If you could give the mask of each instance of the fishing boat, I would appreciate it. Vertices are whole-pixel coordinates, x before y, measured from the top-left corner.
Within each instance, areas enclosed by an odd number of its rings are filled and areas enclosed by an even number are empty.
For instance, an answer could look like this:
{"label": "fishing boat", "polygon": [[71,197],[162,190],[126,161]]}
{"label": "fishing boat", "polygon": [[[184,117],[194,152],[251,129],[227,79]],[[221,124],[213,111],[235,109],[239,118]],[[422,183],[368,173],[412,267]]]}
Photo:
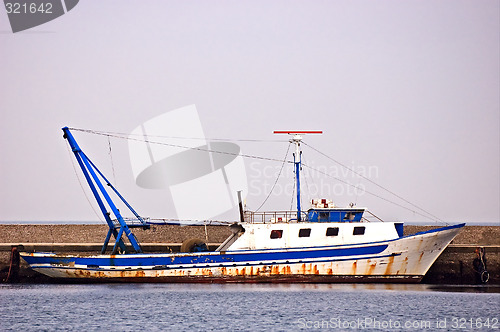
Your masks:
{"label": "fishing boat", "polygon": [[[101,252],[95,255],[65,255],[54,253],[24,252],[20,255],[34,270],[51,277],[78,280],[109,282],[399,282],[412,283],[420,281],[435,261],[465,224],[452,225],[410,235],[403,235],[403,222],[370,221],[365,217],[366,209],[355,206],[340,207],[326,199],[313,199],[308,211],[301,211],[300,196],[301,141],[304,134],[321,133],[316,131],[280,131],[274,132],[293,136],[290,141],[295,145],[294,161],[297,202],[297,211],[252,212],[244,211],[240,200],[240,220],[230,225],[231,235],[213,251],[208,251],[206,244],[195,241],[182,246],[185,252],[173,253],[144,253],[132,231],[134,227],[148,228],[150,224],[147,219],[140,216],[79,147],[69,128],[65,127],[63,132],[109,227]],[[132,220],[124,218],[109,194],[114,193],[136,217]],[[113,236],[115,242],[109,253],[108,244]]]}

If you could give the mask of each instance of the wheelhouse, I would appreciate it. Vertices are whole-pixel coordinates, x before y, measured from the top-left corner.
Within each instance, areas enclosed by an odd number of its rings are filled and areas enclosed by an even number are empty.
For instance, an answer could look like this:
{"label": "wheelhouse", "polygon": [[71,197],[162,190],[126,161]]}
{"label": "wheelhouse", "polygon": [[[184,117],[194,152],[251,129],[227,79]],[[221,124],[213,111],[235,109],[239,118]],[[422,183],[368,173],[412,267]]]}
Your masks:
{"label": "wheelhouse", "polygon": [[361,208],[313,208],[308,210],[307,214],[309,222],[360,222],[364,213],[365,209]]}

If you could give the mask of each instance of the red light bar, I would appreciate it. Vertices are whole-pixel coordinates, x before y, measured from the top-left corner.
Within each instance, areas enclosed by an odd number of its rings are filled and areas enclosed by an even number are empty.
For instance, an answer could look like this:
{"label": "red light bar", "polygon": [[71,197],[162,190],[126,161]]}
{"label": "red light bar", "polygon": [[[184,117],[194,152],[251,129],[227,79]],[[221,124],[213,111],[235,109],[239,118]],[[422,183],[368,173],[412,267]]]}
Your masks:
{"label": "red light bar", "polygon": [[320,131],[313,131],[315,130],[309,131],[295,131],[289,130],[291,131],[275,131],[272,133],[277,134],[321,134],[324,132]]}

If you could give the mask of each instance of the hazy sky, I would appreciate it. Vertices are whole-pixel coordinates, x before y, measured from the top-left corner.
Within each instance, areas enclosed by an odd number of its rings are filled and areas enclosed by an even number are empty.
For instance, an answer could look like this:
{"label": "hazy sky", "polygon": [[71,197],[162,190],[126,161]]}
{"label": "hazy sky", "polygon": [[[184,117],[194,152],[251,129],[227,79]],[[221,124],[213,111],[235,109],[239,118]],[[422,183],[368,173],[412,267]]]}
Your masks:
{"label": "hazy sky", "polygon": [[[127,133],[154,116],[195,103],[207,138],[274,140],[273,129],[320,129],[324,135],[305,137],[307,143],[447,222],[500,222],[500,154],[499,1],[200,1],[84,1],[62,17],[24,32],[12,34],[5,9],[0,7],[0,113],[0,220],[30,221],[97,220],[79,185],[60,128],[64,126]],[[143,216],[175,218],[168,191],[141,189],[134,184],[126,141],[111,139],[112,156],[106,138],[74,132],[81,146],[108,175],[114,167],[117,186]],[[339,181],[310,173],[303,193],[307,196],[330,196],[339,206],[354,202],[387,220],[420,221],[424,218],[369,194],[354,194]],[[249,185],[248,208],[255,209],[263,202],[281,164],[245,159]],[[364,180],[344,173],[339,166],[305,146],[303,161],[395,202],[406,203]],[[287,143],[237,141],[244,153],[282,159],[286,153]],[[276,187],[283,192],[272,196],[262,209],[289,209],[292,198],[286,191],[294,177],[288,168]],[[223,217],[229,219],[238,216],[235,212]]]}

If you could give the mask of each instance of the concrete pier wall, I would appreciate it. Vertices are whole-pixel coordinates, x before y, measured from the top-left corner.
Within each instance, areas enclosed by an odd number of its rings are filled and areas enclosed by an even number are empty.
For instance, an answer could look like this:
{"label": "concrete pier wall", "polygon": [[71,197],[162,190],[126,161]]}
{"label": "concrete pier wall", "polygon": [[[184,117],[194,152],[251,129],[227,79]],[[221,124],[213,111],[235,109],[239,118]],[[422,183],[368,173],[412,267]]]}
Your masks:
{"label": "concrete pier wall", "polygon": [[[26,251],[51,251],[63,253],[99,253],[108,229],[107,225],[23,225],[0,225],[0,282],[5,281],[9,270],[11,250],[11,246],[22,244]],[[478,247],[485,247],[486,252],[487,266],[490,276],[489,284],[500,284],[500,226],[466,226],[434,264],[422,282],[436,284],[475,284],[475,276],[472,264],[475,257],[474,250]],[[163,252],[178,251],[181,243],[187,239],[198,238],[209,244],[212,249],[225,240],[231,233],[227,226],[184,226],[163,225],[153,226],[150,230],[134,229],[134,233],[146,252]],[[26,263],[22,259],[19,274],[21,281],[41,281],[39,275],[30,270]],[[434,228],[430,226],[405,226],[404,233],[406,235]]]}

